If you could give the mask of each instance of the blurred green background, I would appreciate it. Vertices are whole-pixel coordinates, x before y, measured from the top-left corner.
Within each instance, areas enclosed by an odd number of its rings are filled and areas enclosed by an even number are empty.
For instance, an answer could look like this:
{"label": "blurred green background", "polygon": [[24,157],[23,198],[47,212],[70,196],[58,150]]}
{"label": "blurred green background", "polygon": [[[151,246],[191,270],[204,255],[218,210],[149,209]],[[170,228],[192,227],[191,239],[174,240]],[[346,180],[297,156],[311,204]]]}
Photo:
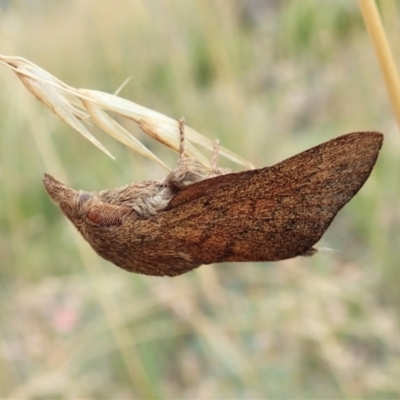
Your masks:
{"label": "blurred green background", "polygon": [[[400,137],[380,72],[356,1],[342,0],[229,0],[78,1],[0,1],[0,53],[25,57],[72,86],[114,92],[127,77],[133,77],[120,95],[176,119],[184,115],[189,125],[261,167],[272,164],[316,144],[350,131],[379,130],[387,135],[377,166],[363,189],[338,216],[321,242],[322,251],[313,258],[299,258],[277,263],[237,263],[206,266],[177,278],[156,278],[129,274],[100,259],[74,230],[46,194],[41,181],[44,172],[67,177],[72,187],[98,190],[143,180],[163,178],[167,172],[98,131],[97,136],[118,159],[114,162],[71,129],[28,93],[11,70],[0,67],[0,398],[43,399],[98,398],[128,399],[147,398],[217,399],[228,398],[391,399],[400,398],[400,285],[399,206]],[[394,0],[378,3],[396,61],[400,59],[400,3]],[[178,156],[145,136],[128,121],[124,125],[172,167]]]}

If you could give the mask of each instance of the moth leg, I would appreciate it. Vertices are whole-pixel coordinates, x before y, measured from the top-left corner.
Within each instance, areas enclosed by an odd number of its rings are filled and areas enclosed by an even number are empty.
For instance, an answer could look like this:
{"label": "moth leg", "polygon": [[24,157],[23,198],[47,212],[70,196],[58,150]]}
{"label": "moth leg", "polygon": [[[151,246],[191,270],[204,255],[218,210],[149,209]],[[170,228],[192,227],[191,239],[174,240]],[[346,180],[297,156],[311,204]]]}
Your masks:
{"label": "moth leg", "polygon": [[185,157],[184,153],[185,151],[185,118],[183,117],[181,117],[178,121],[180,137],[179,152],[179,160],[178,165],[180,165]]}
{"label": "moth leg", "polygon": [[214,142],[214,149],[211,164],[212,164],[211,168],[205,166],[195,158],[184,155],[185,149],[185,120],[182,116],[178,121],[180,137],[179,154],[179,159],[177,167],[169,174],[165,180],[166,186],[170,189],[172,194],[176,193],[181,189],[197,182],[210,178],[214,176],[228,173],[231,170],[216,168],[219,151],[219,141]]}
{"label": "moth leg", "polygon": [[205,167],[197,160],[193,158],[189,157],[184,154],[185,150],[185,118],[181,117],[178,121],[180,137],[179,155],[178,168],[186,171],[192,171],[196,175],[201,174],[197,179],[195,176],[191,183],[192,183],[217,175],[225,174],[231,172],[231,170],[224,168],[218,168],[217,166],[219,155],[220,147],[220,143],[217,138],[213,143],[213,151],[212,155],[210,168]]}
{"label": "moth leg", "polygon": [[219,158],[220,144],[219,140],[218,139],[213,142],[213,151],[211,161],[210,169],[211,171],[210,176],[214,176],[227,174],[232,172],[230,169],[226,168],[221,168],[217,167],[218,159]]}
{"label": "moth leg", "polygon": [[219,156],[220,143],[218,139],[216,139],[213,143],[213,151],[211,161],[211,168],[212,170],[216,170]]}
{"label": "moth leg", "polygon": [[177,167],[169,174],[165,180],[165,185],[170,189],[173,194],[178,192],[180,189],[189,185],[208,178],[210,175],[209,169],[201,164],[197,159],[185,155],[185,120],[183,116],[178,121],[179,132],[180,136],[179,153],[179,158]]}

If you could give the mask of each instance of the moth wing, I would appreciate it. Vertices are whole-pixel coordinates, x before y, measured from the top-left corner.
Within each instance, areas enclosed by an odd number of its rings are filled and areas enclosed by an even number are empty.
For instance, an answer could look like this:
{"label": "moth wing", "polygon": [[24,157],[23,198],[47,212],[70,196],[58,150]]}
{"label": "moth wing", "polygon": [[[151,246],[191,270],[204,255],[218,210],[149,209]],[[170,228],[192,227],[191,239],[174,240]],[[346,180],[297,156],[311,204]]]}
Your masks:
{"label": "moth wing", "polygon": [[255,170],[250,170],[237,173],[230,173],[221,175],[192,184],[180,190],[171,200],[165,210],[169,210],[177,207],[201,197],[210,196],[217,191],[222,190],[230,185],[237,184],[244,179],[248,178],[256,173]]}
{"label": "moth wing", "polygon": [[[183,201],[176,201],[177,206],[159,215],[158,223],[165,224],[170,240],[184,247],[192,260],[196,263],[206,264],[227,261],[273,261],[285,259],[308,253],[326,230],[339,210],[357,193],[368,177],[374,165],[383,141],[383,135],[377,132],[358,132],[341,136],[283,161],[271,167],[234,174],[235,178],[229,176],[230,183],[225,185],[223,176],[196,183],[182,190],[178,195]],[[206,188],[206,194],[202,195],[202,188]]]}

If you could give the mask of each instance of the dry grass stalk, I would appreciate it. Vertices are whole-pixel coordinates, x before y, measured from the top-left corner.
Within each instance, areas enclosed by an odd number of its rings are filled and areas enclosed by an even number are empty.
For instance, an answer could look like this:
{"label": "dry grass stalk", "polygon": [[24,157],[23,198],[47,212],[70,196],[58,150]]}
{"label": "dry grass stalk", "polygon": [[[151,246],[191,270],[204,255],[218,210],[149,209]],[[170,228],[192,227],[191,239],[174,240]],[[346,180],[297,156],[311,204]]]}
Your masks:
{"label": "dry grass stalk", "polygon": [[[179,133],[177,121],[162,114],[115,95],[99,91],[86,89],[77,89],[67,85],[46,71],[27,60],[20,57],[4,56],[0,55],[0,62],[10,67],[18,76],[26,88],[65,122],[113,159],[111,154],[90,132],[81,121],[92,123],[117,140],[146,157],[169,169],[164,163],[112,117],[108,113],[108,111],[135,121],[144,132],[174,150],[179,152]],[[208,167],[209,161],[190,141],[209,150],[213,150],[213,141],[205,137],[188,126],[185,131],[187,142],[185,149],[186,154],[195,158]],[[251,168],[254,166],[244,159],[220,146],[219,154],[238,164]]]}
{"label": "dry grass stalk", "polygon": [[394,110],[398,125],[400,128],[400,82],[393,56],[391,49],[388,42],[378,10],[374,0],[359,0],[359,3],[363,17],[377,56],[390,98]]}

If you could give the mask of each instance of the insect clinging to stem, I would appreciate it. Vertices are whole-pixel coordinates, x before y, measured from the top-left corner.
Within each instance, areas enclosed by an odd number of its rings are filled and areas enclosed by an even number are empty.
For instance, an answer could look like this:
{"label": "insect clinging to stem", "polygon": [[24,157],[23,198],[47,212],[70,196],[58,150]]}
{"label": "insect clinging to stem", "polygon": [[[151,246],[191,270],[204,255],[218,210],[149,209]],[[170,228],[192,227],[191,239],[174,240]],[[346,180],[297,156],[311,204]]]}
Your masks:
{"label": "insect clinging to stem", "polygon": [[163,180],[129,184],[123,187],[95,192],[75,191],[46,174],[44,184],[50,196],[97,253],[107,260],[128,271],[149,275],[170,276],[180,275],[202,265],[230,261],[276,261],[316,253],[314,246],[327,229],[338,212],[359,191],[372,171],[383,141],[383,135],[378,132],[357,132],[340,136],[296,155],[270,167],[239,172],[231,172],[216,167],[216,158],[210,169],[194,159],[184,155],[184,123],[182,119],[179,123],[181,144],[178,166]]}

